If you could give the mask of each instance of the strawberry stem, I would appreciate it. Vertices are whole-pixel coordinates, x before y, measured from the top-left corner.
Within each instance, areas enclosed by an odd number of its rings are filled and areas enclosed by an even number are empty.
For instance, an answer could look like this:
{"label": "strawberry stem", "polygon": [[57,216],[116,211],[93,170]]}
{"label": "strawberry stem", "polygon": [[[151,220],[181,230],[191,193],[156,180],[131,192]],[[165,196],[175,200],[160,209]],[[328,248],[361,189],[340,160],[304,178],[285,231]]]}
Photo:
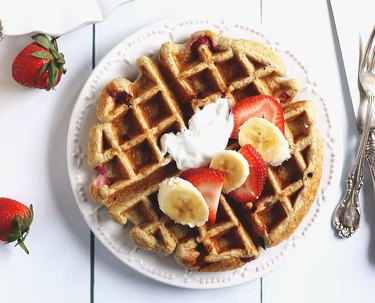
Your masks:
{"label": "strawberry stem", "polygon": [[60,37],[52,36],[51,37],[51,42],[54,46],[56,51],[58,52],[58,48],[57,41],[56,40]]}
{"label": "strawberry stem", "polygon": [[27,254],[29,254],[29,251],[23,241],[25,239],[23,238],[24,239],[19,238],[17,241],[17,244],[15,246],[19,245],[26,253]]}

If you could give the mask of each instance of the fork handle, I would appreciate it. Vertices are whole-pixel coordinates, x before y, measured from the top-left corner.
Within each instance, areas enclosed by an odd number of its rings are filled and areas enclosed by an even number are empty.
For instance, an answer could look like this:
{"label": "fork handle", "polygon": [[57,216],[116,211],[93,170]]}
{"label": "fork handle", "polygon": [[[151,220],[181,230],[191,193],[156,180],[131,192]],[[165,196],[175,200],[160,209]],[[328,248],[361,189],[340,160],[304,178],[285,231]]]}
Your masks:
{"label": "fork handle", "polygon": [[372,183],[375,190],[375,131],[370,131],[369,137],[366,150],[366,157],[372,180]]}
{"label": "fork handle", "polygon": [[0,42],[4,37],[4,33],[2,23],[0,19]]}
{"label": "fork handle", "polygon": [[359,193],[362,186],[364,177],[363,173],[364,159],[369,136],[370,126],[372,118],[374,98],[369,98],[368,101],[364,127],[356,157],[355,162],[351,170],[347,179],[347,189],[343,199],[336,208],[333,219],[333,225],[336,229],[340,237],[348,238],[357,230],[360,224],[360,220]]}

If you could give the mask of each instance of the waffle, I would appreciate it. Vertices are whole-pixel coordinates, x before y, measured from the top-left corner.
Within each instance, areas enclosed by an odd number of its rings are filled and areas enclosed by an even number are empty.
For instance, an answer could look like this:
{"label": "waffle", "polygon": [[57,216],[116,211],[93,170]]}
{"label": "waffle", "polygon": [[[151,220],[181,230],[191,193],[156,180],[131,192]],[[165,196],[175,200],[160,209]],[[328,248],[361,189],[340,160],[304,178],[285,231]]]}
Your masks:
{"label": "waffle", "polygon": [[[106,206],[112,219],[119,224],[133,223],[129,237],[141,248],[164,255],[175,253],[176,262],[190,269],[202,271],[220,271],[234,269],[258,257],[260,244],[266,247],[275,245],[290,235],[298,225],[310,207],[315,197],[321,174],[322,156],[320,137],[313,125],[313,112],[310,101],[292,102],[297,91],[296,81],[284,79],[285,67],[282,61],[268,48],[254,41],[238,40],[219,36],[209,31],[201,31],[193,34],[190,40],[183,44],[164,43],[160,48],[158,63],[142,55],[137,61],[139,76],[134,82],[120,77],[107,84],[98,100],[97,115],[99,122],[90,129],[88,147],[88,164],[99,171],[105,171],[106,179],[103,183],[100,175],[90,183],[90,192],[94,200]],[[158,208],[157,194],[161,181],[180,173],[171,157],[161,153],[160,138],[164,133],[179,131],[196,110],[224,95],[233,104],[244,98],[260,94],[272,95],[283,104],[285,117],[285,135],[290,145],[292,158],[276,168],[268,168],[268,180],[263,194],[257,202],[240,205],[223,194],[220,199],[215,225],[192,228],[175,223]],[[209,42],[194,49],[198,37],[204,37]],[[238,143],[231,139],[227,148],[236,148]]]}
{"label": "waffle", "polygon": [[268,176],[265,187],[260,198],[252,205],[247,205],[252,208],[251,215],[251,221],[254,228],[263,242],[263,247],[270,247],[278,244],[283,240],[289,237],[297,227],[310,208],[316,196],[321,177],[323,157],[323,147],[320,135],[318,131],[314,126],[314,117],[315,111],[311,102],[307,101],[292,102],[284,108],[285,128],[285,136],[289,143],[291,155],[290,159],[279,166],[275,167],[268,167]]}
{"label": "waffle", "polygon": [[[182,107],[190,107],[195,111],[222,96],[226,97],[233,104],[247,97],[260,94],[271,95],[284,104],[292,101],[298,90],[298,86],[295,80],[291,79],[285,80],[285,66],[278,56],[265,46],[255,41],[245,40],[236,40],[222,36],[218,36],[209,31],[199,31],[191,35],[190,42],[183,44],[174,44],[168,41],[161,46],[159,54],[160,63],[165,75],[173,84],[173,89]],[[208,45],[201,46],[195,52],[191,51],[194,44],[200,37],[204,37]],[[186,113],[190,115],[188,109]]]}

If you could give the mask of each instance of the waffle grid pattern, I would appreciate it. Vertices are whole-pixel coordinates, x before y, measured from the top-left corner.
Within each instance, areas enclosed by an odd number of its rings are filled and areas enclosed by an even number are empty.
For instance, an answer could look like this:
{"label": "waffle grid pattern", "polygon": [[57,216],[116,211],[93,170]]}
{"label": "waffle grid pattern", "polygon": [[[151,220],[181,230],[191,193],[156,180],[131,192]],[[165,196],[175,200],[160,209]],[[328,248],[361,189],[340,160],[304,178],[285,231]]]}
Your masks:
{"label": "waffle grid pattern", "polygon": [[[293,210],[303,202],[300,195],[311,153],[305,152],[311,143],[312,127],[304,134],[295,124],[313,125],[307,109],[290,103],[297,91],[297,84],[292,80],[283,80],[284,66],[271,51],[255,42],[218,37],[210,31],[193,33],[192,39],[201,36],[209,37],[215,49],[205,45],[198,48],[198,55],[192,53],[186,44],[178,45],[169,43],[163,44],[159,52],[159,66],[147,57],[140,57],[137,61],[139,76],[133,83],[122,77],[111,81],[103,91],[98,103],[97,113],[100,123],[93,126],[90,133],[88,161],[90,166],[102,171],[110,179],[110,184],[101,184],[97,178],[90,184],[90,193],[95,200],[107,206],[113,221],[124,224],[129,220],[133,225],[129,235],[139,247],[164,255],[175,253],[176,261],[189,269],[205,271],[219,271],[237,268],[258,256],[259,237],[263,238],[267,245],[274,245],[276,235],[285,229],[285,219],[292,216]],[[179,173],[172,158],[162,155],[159,140],[163,132],[178,132],[196,110],[224,95],[233,103],[244,98],[259,94],[268,94],[279,98],[285,105],[286,135],[291,147],[293,158],[277,169],[269,169],[268,194],[254,204],[250,204],[240,209],[223,195],[220,200],[216,223],[212,226],[207,225],[193,229],[174,223],[158,209],[157,192],[161,181]],[[293,166],[296,180],[292,181],[289,177],[294,174],[288,166]],[[236,142],[229,142],[228,148],[236,146]],[[290,203],[294,199],[299,202]]]}
{"label": "waffle grid pattern", "polygon": [[273,96],[286,103],[292,100],[298,91],[296,81],[283,79],[285,69],[282,62],[272,53],[261,45],[253,41],[239,40],[233,40],[229,38],[217,36],[208,31],[201,31],[192,35],[192,39],[204,36],[210,40],[212,46],[203,45],[197,49],[198,54],[193,53],[183,45],[168,43],[163,44],[160,50],[160,62],[177,88],[178,99],[190,103],[194,112],[221,96],[227,97],[233,104],[247,97],[261,94]]}
{"label": "waffle grid pattern", "polygon": [[[155,186],[161,177],[171,176],[177,173],[177,169],[169,156],[165,157],[162,154],[159,139],[163,133],[171,131],[177,132],[184,124],[183,120],[173,98],[162,79],[154,63],[149,58],[143,57],[137,61],[141,72],[134,84],[123,78],[113,80],[102,92],[101,101],[106,102],[105,106],[98,105],[98,116],[103,122],[96,125],[91,129],[89,147],[89,164],[93,167],[104,165],[104,169],[111,182],[110,186],[103,186],[103,192],[93,183],[91,189],[91,193],[99,190],[98,197],[109,208],[113,219],[121,223],[126,223],[128,216],[135,225],[140,221],[139,216],[133,217],[127,209],[134,208],[138,201],[143,203],[148,217],[156,218],[155,213],[147,196],[156,190]],[[126,105],[125,97],[130,98],[131,106]],[[139,196],[140,186],[143,191]],[[120,199],[123,203],[117,203]]]}
{"label": "waffle grid pattern", "polygon": [[320,172],[314,169],[316,162],[322,162],[321,157],[313,157],[319,154],[317,150],[322,149],[319,135],[313,126],[312,107],[310,102],[304,101],[299,102],[292,103],[284,109],[285,123],[285,136],[289,143],[291,154],[291,158],[278,167],[268,167],[268,174],[267,183],[260,199],[256,201],[253,209],[251,221],[255,228],[264,240],[264,246],[269,247],[277,244],[291,233],[289,221],[299,211],[304,211],[300,208],[307,206],[303,199],[307,199],[307,187],[312,185],[309,180],[314,177],[320,179]]}

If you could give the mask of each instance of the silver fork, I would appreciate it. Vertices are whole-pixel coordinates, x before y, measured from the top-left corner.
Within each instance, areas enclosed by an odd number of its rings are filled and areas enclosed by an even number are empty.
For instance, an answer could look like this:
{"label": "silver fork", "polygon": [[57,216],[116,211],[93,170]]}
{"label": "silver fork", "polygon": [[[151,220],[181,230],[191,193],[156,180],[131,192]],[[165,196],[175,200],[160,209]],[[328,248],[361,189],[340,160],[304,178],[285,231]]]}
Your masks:
{"label": "silver fork", "polygon": [[[339,236],[346,238],[350,237],[358,228],[360,224],[360,210],[358,196],[363,183],[364,176],[363,174],[364,160],[366,152],[366,148],[369,136],[373,111],[373,105],[375,101],[375,48],[374,44],[375,26],[374,27],[368,41],[363,58],[361,62],[358,75],[359,80],[368,100],[366,114],[364,122],[364,126],[360,142],[359,148],[357,152],[355,162],[350,172],[346,181],[347,185],[347,189],[343,198],[336,208],[333,217],[333,226],[337,229]],[[371,160],[375,158],[369,152],[373,145],[369,144],[367,148],[368,153],[367,157],[369,165],[371,166]],[[374,167],[372,167],[371,173],[373,173]]]}
{"label": "silver fork", "polygon": [[4,33],[2,23],[0,19],[0,41],[3,39],[4,35]]}

